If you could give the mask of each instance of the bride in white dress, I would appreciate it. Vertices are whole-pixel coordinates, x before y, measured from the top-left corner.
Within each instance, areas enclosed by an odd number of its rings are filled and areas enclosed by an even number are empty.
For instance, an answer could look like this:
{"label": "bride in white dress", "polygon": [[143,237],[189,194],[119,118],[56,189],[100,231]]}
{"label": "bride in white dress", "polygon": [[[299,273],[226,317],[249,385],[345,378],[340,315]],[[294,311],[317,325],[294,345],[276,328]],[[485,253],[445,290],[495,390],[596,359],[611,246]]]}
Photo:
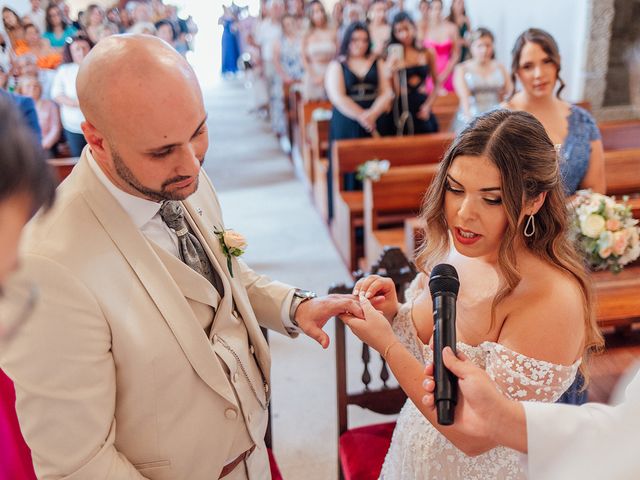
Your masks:
{"label": "bride in white dress", "polygon": [[[498,110],[479,117],[458,137],[447,153],[425,199],[422,215],[426,225],[426,242],[415,263],[427,273],[436,263],[447,262],[457,269],[461,284],[457,302],[457,350],[486,370],[502,394],[520,400],[554,402],[572,383],[586,353],[603,345],[591,307],[591,293],[586,272],[567,235],[568,220],[555,151],[542,125],[531,114]],[[357,283],[353,292],[360,295],[366,318],[342,317],[355,334],[382,354],[409,398],[401,412],[380,477],[385,480],[438,479],[527,479],[525,463],[517,452],[459,432],[455,424],[446,428],[437,423],[434,406],[422,404],[425,363],[431,361],[432,306],[426,273],[420,273],[407,293],[407,303],[399,306],[392,280],[369,275]]]}

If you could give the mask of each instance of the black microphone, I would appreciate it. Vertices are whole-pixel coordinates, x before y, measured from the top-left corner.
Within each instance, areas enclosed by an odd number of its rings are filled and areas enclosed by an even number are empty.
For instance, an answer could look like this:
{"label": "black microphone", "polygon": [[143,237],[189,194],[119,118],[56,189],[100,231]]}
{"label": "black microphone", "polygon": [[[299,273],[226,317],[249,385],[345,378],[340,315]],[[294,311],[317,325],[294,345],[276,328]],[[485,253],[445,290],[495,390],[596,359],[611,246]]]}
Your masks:
{"label": "black microphone", "polygon": [[449,345],[456,353],[456,303],[459,286],[459,282],[456,269],[448,264],[438,264],[433,269],[430,276],[429,287],[432,296],[434,330],[433,334],[434,340],[433,345],[435,392],[435,400],[438,423],[442,425],[453,425],[455,407],[457,402],[458,384],[458,379],[444,366],[442,358],[442,350]]}

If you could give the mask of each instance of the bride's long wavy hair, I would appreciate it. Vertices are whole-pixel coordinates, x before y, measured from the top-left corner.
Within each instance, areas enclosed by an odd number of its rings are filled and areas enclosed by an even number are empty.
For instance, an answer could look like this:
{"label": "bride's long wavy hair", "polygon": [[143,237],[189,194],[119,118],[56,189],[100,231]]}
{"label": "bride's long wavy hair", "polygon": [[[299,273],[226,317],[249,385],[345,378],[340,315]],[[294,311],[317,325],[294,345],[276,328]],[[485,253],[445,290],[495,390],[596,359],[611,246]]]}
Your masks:
{"label": "bride's long wavy hair", "polygon": [[[595,316],[592,306],[592,288],[583,262],[568,234],[568,212],[554,147],[541,123],[529,113],[504,110],[496,110],[476,118],[455,140],[446,153],[424,199],[421,216],[426,226],[425,241],[416,258],[416,263],[421,270],[428,271],[450,251],[450,240],[444,205],[446,177],[453,160],[460,155],[488,158],[500,171],[502,202],[507,218],[507,227],[499,247],[498,264],[502,285],[493,302],[491,312],[491,325],[494,325],[497,305],[515,290],[522,277],[517,267],[515,248],[517,242],[524,244],[539,258],[555,266],[575,278],[581,287],[584,316],[585,339],[584,350],[585,356],[592,351],[600,349],[604,342],[596,323]],[[547,193],[543,205],[535,215],[535,234],[529,238],[524,235],[524,224],[527,218],[523,213],[524,204],[535,199],[542,193]]]}

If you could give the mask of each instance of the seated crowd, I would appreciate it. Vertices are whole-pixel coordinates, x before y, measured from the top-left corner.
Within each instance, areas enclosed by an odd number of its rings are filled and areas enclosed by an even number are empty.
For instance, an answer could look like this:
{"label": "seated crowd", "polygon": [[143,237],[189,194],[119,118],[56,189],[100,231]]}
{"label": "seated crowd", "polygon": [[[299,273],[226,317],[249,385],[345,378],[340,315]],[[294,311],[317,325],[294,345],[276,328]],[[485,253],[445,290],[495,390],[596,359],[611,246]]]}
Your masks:
{"label": "seated crowd", "polygon": [[190,49],[190,41],[197,30],[192,20],[179,18],[177,7],[163,4],[162,0],[152,2],[145,0],[129,1],[122,10],[114,6],[106,12],[98,4],[91,4],[74,19],[70,17],[69,5],[62,0],[52,0],[44,10],[40,0],[31,0],[31,9],[21,17],[17,12],[5,5],[2,9],[2,27],[0,31],[0,88],[32,99],[36,109],[43,147],[50,157],[78,157],[86,143],[80,127],[85,118],[79,108],[75,84],[79,66],[93,46],[107,36],[120,33],[144,33],[158,36],[167,42],[183,55]]}
{"label": "seated crowd", "polygon": [[[603,150],[597,125],[589,112],[562,99],[561,94],[565,85],[561,77],[560,51],[554,38],[545,31],[532,28],[522,33],[513,46],[510,72],[494,57],[494,34],[486,28],[474,28],[466,13],[464,0],[453,1],[449,12],[444,12],[442,0],[421,0],[418,11],[404,11],[400,0],[340,0],[329,16],[321,0],[311,2],[273,0],[263,5],[260,20],[249,17],[243,9],[227,8],[220,22],[226,25],[223,37],[223,73],[235,73],[240,55],[244,51],[256,110],[269,111],[272,128],[286,151],[290,151],[290,127],[288,123],[289,91],[298,90],[302,102],[329,100],[333,106],[329,140],[383,136],[399,136],[448,131],[459,133],[478,115],[496,108],[530,112],[541,121],[557,148],[567,195],[571,195],[581,187],[604,193],[604,171]],[[229,49],[230,42],[238,45]]]}

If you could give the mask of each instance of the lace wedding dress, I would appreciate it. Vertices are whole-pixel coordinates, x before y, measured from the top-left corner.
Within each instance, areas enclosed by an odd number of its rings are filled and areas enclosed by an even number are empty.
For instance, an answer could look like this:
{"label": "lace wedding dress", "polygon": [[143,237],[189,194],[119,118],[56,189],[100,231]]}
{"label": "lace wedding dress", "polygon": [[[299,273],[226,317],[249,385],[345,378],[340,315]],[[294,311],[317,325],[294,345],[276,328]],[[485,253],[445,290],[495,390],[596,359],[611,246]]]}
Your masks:
{"label": "lace wedding dress", "polygon": [[[411,400],[407,401],[400,413],[390,446],[380,476],[381,480],[444,479],[476,480],[523,479],[527,477],[522,455],[515,451],[504,447],[498,447],[476,457],[470,457],[461,452],[427,421]],[[487,341],[473,347],[458,341],[457,346],[474,364],[484,368],[502,393],[511,398],[523,401],[555,402],[571,386],[580,364],[580,359],[570,366],[559,365],[531,358],[513,351],[497,343]],[[421,362],[432,361],[432,352],[428,345],[423,345],[419,339],[411,315],[412,300],[418,292],[413,288],[407,291],[407,302],[400,309],[393,323],[393,328],[398,338]]]}

